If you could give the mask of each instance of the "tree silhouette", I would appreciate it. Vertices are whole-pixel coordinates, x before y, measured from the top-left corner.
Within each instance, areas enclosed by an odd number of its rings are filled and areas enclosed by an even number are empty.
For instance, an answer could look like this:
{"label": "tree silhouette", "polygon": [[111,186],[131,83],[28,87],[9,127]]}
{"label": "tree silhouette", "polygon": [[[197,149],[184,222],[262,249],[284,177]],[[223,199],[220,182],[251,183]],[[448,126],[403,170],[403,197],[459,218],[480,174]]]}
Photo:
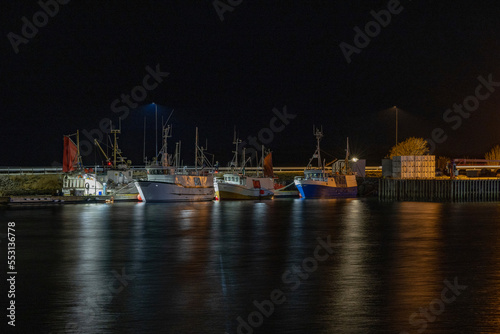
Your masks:
{"label": "tree silhouette", "polygon": [[426,155],[429,151],[429,146],[426,140],[422,138],[410,137],[404,141],[399,143],[391,148],[389,153],[389,157],[391,160],[393,156],[403,156],[422,155]]}
{"label": "tree silhouette", "polygon": [[[485,154],[485,159],[488,160],[500,160],[500,145],[495,145],[490,151]],[[495,165],[498,164],[495,162],[491,162],[487,164]]]}

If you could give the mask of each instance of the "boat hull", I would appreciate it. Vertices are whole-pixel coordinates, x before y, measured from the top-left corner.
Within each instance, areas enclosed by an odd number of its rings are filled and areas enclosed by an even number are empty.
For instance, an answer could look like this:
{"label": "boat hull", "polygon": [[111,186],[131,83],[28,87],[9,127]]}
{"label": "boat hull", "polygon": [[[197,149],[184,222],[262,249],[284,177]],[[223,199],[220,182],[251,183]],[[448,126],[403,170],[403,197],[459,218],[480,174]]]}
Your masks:
{"label": "boat hull", "polygon": [[214,190],[213,186],[201,187],[185,187],[180,184],[156,181],[137,181],[135,183],[142,201],[147,202],[188,202],[209,201],[214,199]]}
{"label": "boat hull", "polygon": [[357,196],[357,186],[349,187],[343,187],[331,186],[320,184],[311,183],[307,182],[295,181],[296,186],[300,193],[301,197],[306,198],[339,198],[346,197],[348,198]]}
{"label": "boat hull", "polygon": [[250,189],[240,185],[227,184],[223,183],[219,183],[215,185],[215,194],[217,199],[222,200],[250,200],[271,199],[273,196],[273,192],[269,190],[256,188]]}

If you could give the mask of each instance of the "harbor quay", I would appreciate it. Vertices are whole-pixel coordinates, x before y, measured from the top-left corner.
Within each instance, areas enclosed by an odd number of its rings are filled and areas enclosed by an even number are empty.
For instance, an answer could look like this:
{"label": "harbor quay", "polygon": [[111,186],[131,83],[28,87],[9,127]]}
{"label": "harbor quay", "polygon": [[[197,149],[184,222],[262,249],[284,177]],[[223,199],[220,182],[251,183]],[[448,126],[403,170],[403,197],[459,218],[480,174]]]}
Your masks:
{"label": "harbor quay", "polygon": [[[87,202],[89,196],[60,196],[65,174],[60,168],[54,167],[0,167],[0,203],[15,202],[35,203],[52,202],[70,203],[81,202]],[[379,167],[367,167],[367,177],[358,177],[359,196],[375,196],[378,184],[377,173],[380,174]],[[295,177],[301,177],[305,174],[303,167],[274,167],[274,171],[276,183],[284,185],[292,183]],[[133,168],[133,179],[139,179],[146,177],[145,169],[138,166]],[[231,169],[226,167],[222,167],[213,175],[221,179],[225,173],[229,173]],[[94,202],[104,202],[110,199],[109,193],[108,196],[90,196]],[[249,175],[255,174],[255,168],[250,167],[246,169]],[[98,173],[103,171],[98,168]]]}
{"label": "harbor quay", "polygon": [[500,201],[500,178],[480,178],[446,179],[397,179],[383,178],[379,179],[378,196],[379,200],[414,201],[451,201],[455,202],[468,201]]}
{"label": "harbor quay", "polygon": [[[366,166],[366,177],[357,177],[358,197],[377,197],[381,200],[398,201],[500,201],[500,178],[494,177],[485,178],[481,177],[469,177],[461,176],[455,179],[446,178],[422,179],[402,179],[382,177],[381,168],[377,166],[373,167]],[[110,200],[111,196],[60,196],[64,175],[60,169],[53,167],[2,167],[0,171],[0,203],[19,202],[32,203],[60,202],[67,203],[88,202],[90,197],[92,202],[103,203]],[[274,172],[278,182],[284,184],[292,182],[294,177],[303,175],[303,167],[275,167]],[[134,169],[134,178],[144,177],[144,170],[138,167]],[[218,178],[230,170],[223,167],[218,170]],[[252,167],[247,171],[252,174]]]}

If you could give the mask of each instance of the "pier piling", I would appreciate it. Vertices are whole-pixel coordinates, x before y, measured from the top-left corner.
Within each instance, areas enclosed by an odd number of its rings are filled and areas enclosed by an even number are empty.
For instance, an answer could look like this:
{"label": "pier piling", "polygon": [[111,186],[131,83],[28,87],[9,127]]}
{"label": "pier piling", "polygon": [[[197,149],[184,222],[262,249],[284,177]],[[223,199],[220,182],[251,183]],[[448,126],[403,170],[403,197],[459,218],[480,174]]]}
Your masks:
{"label": "pier piling", "polygon": [[384,200],[415,201],[451,201],[455,202],[466,201],[499,201],[500,179],[457,179],[453,180],[447,179],[393,179],[387,178],[379,180],[379,199]]}

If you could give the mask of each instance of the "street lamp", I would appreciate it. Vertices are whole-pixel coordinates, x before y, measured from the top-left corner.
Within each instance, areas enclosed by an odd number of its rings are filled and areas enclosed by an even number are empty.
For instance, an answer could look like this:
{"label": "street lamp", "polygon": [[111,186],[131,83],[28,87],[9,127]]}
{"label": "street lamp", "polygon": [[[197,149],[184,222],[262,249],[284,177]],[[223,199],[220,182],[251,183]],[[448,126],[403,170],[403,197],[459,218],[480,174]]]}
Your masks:
{"label": "street lamp", "polygon": [[396,112],[396,146],[398,143],[398,110],[396,106],[394,106],[394,108]]}

